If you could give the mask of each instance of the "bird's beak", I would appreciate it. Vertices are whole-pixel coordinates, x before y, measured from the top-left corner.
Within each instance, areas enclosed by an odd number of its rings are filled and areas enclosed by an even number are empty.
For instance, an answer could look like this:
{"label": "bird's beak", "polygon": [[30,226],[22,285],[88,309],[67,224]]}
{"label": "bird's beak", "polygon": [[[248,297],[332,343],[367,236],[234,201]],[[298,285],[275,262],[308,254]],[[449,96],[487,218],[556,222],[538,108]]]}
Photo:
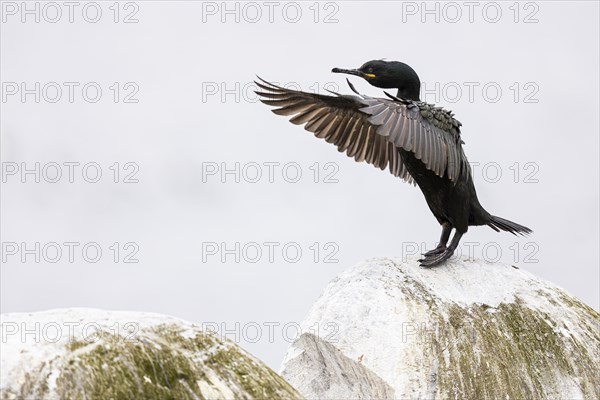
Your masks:
{"label": "bird's beak", "polygon": [[364,79],[374,78],[375,76],[374,74],[370,74],[363,72],[358,69],[349,69],[333,68],[331,72],[336,73],[341,73],[359,76],[360,77]]}
{"label": "bird's beak", "polygon": [[365,78],[364,73],[357,69],[349,69],[333,68],[331,72],[336,73],[341,73],[359,76],[360,77]]}

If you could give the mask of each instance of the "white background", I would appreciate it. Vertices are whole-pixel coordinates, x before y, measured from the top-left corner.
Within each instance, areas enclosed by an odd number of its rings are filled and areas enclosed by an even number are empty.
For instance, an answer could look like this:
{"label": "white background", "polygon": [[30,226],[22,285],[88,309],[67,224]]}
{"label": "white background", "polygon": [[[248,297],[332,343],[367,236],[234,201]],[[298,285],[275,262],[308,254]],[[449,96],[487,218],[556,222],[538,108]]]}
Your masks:
{"label": "white background", "polygon": [[[355,68],[368,60],[382,58],[406,62],[416,70],[428,90],[421,98],[453,110],[463,125],[464,148],[472,164],[480,202],[488,211],[533,228],[534,235],[522,239],[484,227],[471,228],[462,243],[475,243],[475,257],[495,258],[499,248],[502,260],[552,281],[598,310],[599,273],[598,2],[477,3],[470,18],[468,6],[461,2],[451,7],[429,2],[433,14],[424,14],[421,3],[379,2],[275,3],[271,17],[266,3],[228,3],[231,14],[225,14],[221,3],[144,1],[120,5],[116,24],[113,2],[98,2],[102,15],[96,24],[83,19],[96,17],[94,7],[79,2],[70,24],[67,7],[58,2],[63,18],[52,24],[56,11],[39,2],[40,22],[27,13],[22,23],[21,2],[16,2],[17,13],[4,1],[1,34],[1,79],[3,83],[1,146],[4,177],[1,197],[2,241],[41,247],[50,243],[79,242],[71,263],[65,246],[59,262],[48,262],[53,253],[35,262],[34,255],[4,254],[1,275],[1,312],[36,311],[67,306],[160,312],[233,330],[228,336],[276,369],[295,330],[329,280],[358,261],[371,257],[407,255],[416,244],[431,248],[439,237],[439,227],[418,189],[368,165],[358,164],[256,101],[250,83],[257,74],[269,80],[322,92],[325,85],[347,94],[345,76],[329,73],[332,67]],[[239,258],[203,254],[203,242],[239,244],[277,242],[272,263],[263,244],[262,258],[252,264],[253,250]],[[12,166],[34,168],[61,164],[63,177],[55,184],[29,174],[5,175]],[[237,184],[234,175],[202,175],[209,164],[234,168],[236,161],[245,173]],[[83,180],[81,165],[96,161],[103,171],[98,184]],[[98,263],[87,262],[80,250],[88,242],[97,243],[104,253]],[[103,88],[96,104],[83,99],[81,87],[91,81]],[[288,262],[281,253],[285,243],[297,243],[303,254],[297,262]],[[30,90],[40,81],[40,101],[36,103],[35,94],[7,93],[23,82]],[[353,76],[352,81],[362,93],[380,96],[382,91]],[[124,243],[137,244],[136,263],[124,263]],[[136,183],[123,183],[126,162],[137,164]],[[55,91],[41,89],[51,81],[63,87],[62,99],[51,104]],[[303,176],[293,184],[294,168],[282,177],[282,165],[299,164]],[[138,88],[134,103],[124,103],[128,81]],[[79,162],[72,184],[68,181],[66,162]],[[63,82],[77,82],[72,103]],[[265,163],[278,162],[272,184]],[[262,179],[252,184],[256,170],[251,163],[262,165]],[[116,242],[122,247],[116,263],[110,246]],[[114,183],[113,163],[120,163],[119,183]],[[116,104],[111,87],[116,81],[121,89]],[[323,182],[333,167],[337,183]],[[122,18],[131,13],[138,23],[124,23]],[[326,255],[337,249],[330,264],[323,261]],[[321,172],[315,184],[314,163]],[[256,341],[256,325],[263,330]],[[315,258],[315,241],[321,250]],[[48,166],[47,179],[55,176]],[[274,325],[272,339],[267,325]]]}

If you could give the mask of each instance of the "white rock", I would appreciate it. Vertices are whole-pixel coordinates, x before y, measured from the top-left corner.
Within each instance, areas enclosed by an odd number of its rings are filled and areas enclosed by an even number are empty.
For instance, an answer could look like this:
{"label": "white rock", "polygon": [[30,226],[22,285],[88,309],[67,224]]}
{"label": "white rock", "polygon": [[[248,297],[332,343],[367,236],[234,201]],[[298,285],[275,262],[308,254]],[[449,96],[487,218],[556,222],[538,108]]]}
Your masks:
{"label": "white rock", "polygon": [[67,309],[33,313],[14,313],[1,315],[2,336],[0,370],[0,399],[7,399],[200,399],[301,398],[299,394],[278,375],[261,362],[230,341],[219,339],[215,334],[203,332],[200,327],[179,319],[162,315],[138,312],[122,312],[87,309]]}
{"label": "white rock", "polygon": [[550,398],[557,399],[600,398],[600,314],[556,286],[512,266],[475,261],[461,260],[430,269],[419,267],[416,259],[372,259],[357,265],[342,273],[328,285],[301,326],[303,334],[290,346],[282,367],[282,376],[307,398],[331,399],[386,398],[411,399],[515,399]]}

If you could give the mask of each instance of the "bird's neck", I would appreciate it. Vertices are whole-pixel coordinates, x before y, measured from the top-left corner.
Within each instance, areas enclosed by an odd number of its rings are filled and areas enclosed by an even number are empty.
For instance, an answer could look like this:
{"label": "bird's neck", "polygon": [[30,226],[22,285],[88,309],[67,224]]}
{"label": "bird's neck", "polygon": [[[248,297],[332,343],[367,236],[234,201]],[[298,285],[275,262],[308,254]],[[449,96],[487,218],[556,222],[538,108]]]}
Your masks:
{"label": "bird's neck", "polygon": [[398,91],[396,97],[409,100],[420,101],[420,84],[416,85],[413,85],[409,87],[404,87],[398,88]]}

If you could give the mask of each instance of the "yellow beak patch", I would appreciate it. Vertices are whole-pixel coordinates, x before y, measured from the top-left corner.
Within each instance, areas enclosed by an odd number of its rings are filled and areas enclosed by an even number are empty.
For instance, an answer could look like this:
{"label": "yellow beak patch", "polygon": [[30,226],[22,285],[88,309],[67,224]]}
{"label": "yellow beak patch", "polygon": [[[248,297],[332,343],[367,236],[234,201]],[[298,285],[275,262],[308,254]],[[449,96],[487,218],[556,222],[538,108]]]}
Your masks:
{"label": "yellow beak patch", "polygon": [[365,73],[365,75],[364,73],[365,77],[370,78],[375,78],[376,76],[375,74],[369,73]]}

